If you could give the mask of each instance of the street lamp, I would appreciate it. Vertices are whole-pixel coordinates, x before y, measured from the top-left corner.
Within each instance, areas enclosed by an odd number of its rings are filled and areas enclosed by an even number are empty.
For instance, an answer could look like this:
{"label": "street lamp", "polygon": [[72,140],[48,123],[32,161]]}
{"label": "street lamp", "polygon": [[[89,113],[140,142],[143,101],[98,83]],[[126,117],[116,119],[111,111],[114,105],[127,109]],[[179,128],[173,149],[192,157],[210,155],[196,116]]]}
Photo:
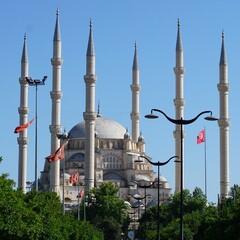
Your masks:
{"label": "street lamp", "polygon": [[[146,201],[146,197],[150,195],[148,195],[146,193],[146,189],[152,187],[155,183],[156,182],[151,182],[153,183],[146,185],[148,184],[141,185],[137,183],[139,182],[135,181],[131,181],[134,183],[140,188],[144,188],[145,204],[144,202],[145,206],[145,218],[146,216],[146,208],[147,206]],[[145,221],[145,239],[147,234],[146,221],[145,219]]]}
{"label": "street lamp", "polygon": [[142,155],[141,154],[138,158],[138,160],[135,160],[135,162],[142,162],[144,161],[139,159],[141,158],[143,158],[147,160],[150,164],[158,167],[158,235],[157,233],[158,238],[156,239],[160,240],[160,206],[159,208],[160,202],[160,197],[159,199],[160,191],[160,166],[163,166],[170,162],[170,160],[174,159],[175,158],[179,158],[178,156],[174,156],[168,159],[167,161],[163,162],[157,161],[159,162],[153,162],[149,160],[146,156]]}
{"label": "street lamp", "polygon": [[136,200],[138,201],[138,222],[139,220],[140,210],[140,206],[144,204],[142,203],[141,205],[140,200],[142,200],[146,199],[147,195],[143,196],[145,197],[138,196],[140,197],[136,196],[135,196],[131,194],[128,195],[130,196]]}
{"label": "street lamp", "polygon": [[[141,185],[136,181],[131,181],[138,186],[140,188],[144,188],[144,194],[145,198],[144,196],[145,201],[144,205],[145,203],[145,214],[146,212],[146,196],[150,196],[146,194],[146,189],[151,187],[156,183],[154,182],[150,183],[152,184],[147,184]],[[131,184],[130,186],[132,186]]]}
{"label": "street lamp", "polygon": [[42,80],[36,79],[32,79],[31,77],[27,77],[25,78],[29,86],[35,86],[36,91],[35,102],[35,190],[38,191],[38,173],[37,164],[38,160],[37,155],[38,155],[37,148],[37,142],[38,138],[37,134],[38,126],[38,113],[37,109],[38,103],[38,86],[41,85],[45,85],[45,82],[47,78],[47,76],[44,76]]}
{"label": "street lamp", "polygon": [[30,181],[28,181],[26,182],[27,186],[28,187],[26,187],[28,191],[31,191],[32,185],[33,183]]}
{"label": "street lamp", "polygon": [[180,218],[180,239],[182,240],[184,239],[183,232],[183,125],[187,125],[192,123],[196,121],[201,115],[209,113],[211,115],[207,117],[205,117],[205,120],[211,121],[215,121],[218,120],[218,119],[212,116],[212,111],[204,111],[200,113],[195,117],[191,119],[187,120],[183,119],[182,117],[179,119],[173,119],[169,117],[166,113],[158,109],[151,109],[151,114],[146,115],[145,117],[150,119],[154,119],[158,118],[158,115],[153,114],[153,112],[158,112],[165,116],[166,119],[171,122],[175,124],[180,125],[181,140],[180,144],[181,144],[180,148],[181,154],[181,158],[179,162],[181,163],[181,187],[180,185],[181,190],[180,194],[181,194],[180,198],[181,198]]}

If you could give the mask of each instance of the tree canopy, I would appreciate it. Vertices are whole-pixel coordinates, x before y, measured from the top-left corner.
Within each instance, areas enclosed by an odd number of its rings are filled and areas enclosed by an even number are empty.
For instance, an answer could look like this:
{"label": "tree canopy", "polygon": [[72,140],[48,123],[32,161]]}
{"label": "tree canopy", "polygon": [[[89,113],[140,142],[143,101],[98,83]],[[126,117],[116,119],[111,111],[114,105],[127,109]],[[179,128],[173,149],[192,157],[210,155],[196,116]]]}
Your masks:
{"label": "tree canopy", "polygon": [[90,224],[84,221],[77,221],[71,213],[63,214],[60,200],[56,193],[52,192],[42,192],[32,191],[25,194],[20,190],[14,190],[15,185],[14,181],[8,178],[8,174],[2,174],[0,178],[0,233],[1,239],[11,240],[15,239],[38,240],[64,240],[68,239],[81,240],[102,240],[104,239],[101,231],[97,230]]}
{"label": "tree canopy", "polygon": [[[74,212],[67,212],[63,214],[61,201],[55,192],[45,192],[31,191],[24,194],[23,191],[15,189],[16,185],[14,181],[8,178],[8,174],[4,173],[0,177],[0,233],[1,239],[6,240],[24,239],[29,240],[65,240],[69,239],[74,240],[117,240],[121,239],[122,232],[127,236],[130,219],[127,214],[127,206],[122,199],[117,196],[118,188],[111,183],[105,182],[98,187],[94,188],[87,193],[87,204],[86,209],[87,221],[78,221]],[[206,198],[201,189],[196,188],[191,194],[189,190],[184,190],[183,195],[183,206],[184,240],[210,240],[214,239],[223,240],[240,240],[240,186],[234,185],[231,190],[228,198],[221,199],[218,205],[208,203]],[[136,232],[136,237],[142,240],[151,240],[157,238],[157,227],[158,217],[160,218],[160,228],[161,240],[172,240],[179,239],[180,231],[180,193],[168,198],[168,204],[164,204],[160,205],[160,215],[158,215],[157,206],[149,207],[139,220],[139,226]]]}
{"label": "tree canopy", "polygon": [[90,191],[88,195],[89,201],[89,205],[87,209],[87,219],[98,228],[102,230],[104,234],[104,239],[109,239],[113,240],[116,239],[120,239],[121,234],[124,230],[122,228],[127,220],[127,215],[126,211],[127,207],[123,200],[117,196],[118,188],[113,185],[113,184],[109,182],[105,182],[98,187],[94,188]]}
{"label": "tree canopy", "polygon": [[[239,186],[235,185],[231,190],[229,198],[222,199],[221,204],[215,205],[207,202],[207,200],[201,189],[197,188],[191,194],[188,190],[184,190],[183,195],[183,207],[184,239],[187,240],[203,240],[201,239],[210,240],[214,239],[223,240],[233,239],[240,240],[240,190]],[[180,194],[176,194],[170,199],[169,204],[160,205],[160,223],[161,240],[172,240],[179,239],[180,231]],[[137,236],[144,240],[157,239],[157,206],[147,209],[147,210],[140,220],[140,225],[137,232]]]}

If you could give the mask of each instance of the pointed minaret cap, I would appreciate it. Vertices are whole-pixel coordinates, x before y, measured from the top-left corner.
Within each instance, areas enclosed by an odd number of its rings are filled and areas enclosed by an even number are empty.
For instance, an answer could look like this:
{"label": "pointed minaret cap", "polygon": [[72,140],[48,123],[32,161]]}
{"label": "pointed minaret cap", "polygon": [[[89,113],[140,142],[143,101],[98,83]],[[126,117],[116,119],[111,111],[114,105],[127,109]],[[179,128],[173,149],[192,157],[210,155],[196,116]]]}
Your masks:
{"label": "pointed minaret cap", "polygon": [[222,31],[222,43],[221,52],[219,65],[227,65],[227,60],[225,47],[224,40],[224,31]]}
{"label": "pointed minaret cap", "polygon": [[92,19],[90,19],[90,29],[89,38],[87,52],[87,56],[93,56],[95,55],[94,44],[92,30],[93,25],[92,23]]}
{"label": "pointed minaret cap", "polygon": [[101,117],[100,110],[100,101],[98,101],[98,108],[97,113],[97,117]]}
{"label": "pointed minaret cap", "polygon": [[138,70],[139,69],[138,62],[138,55],[137,48],[137,44],[135,41],[135,48],[134,57],[132,69],[134,70]]}
{"label": "pointed minaret cap", "polygon": [[180,20],[178,17],[178,27],[177,40],[176,47],[176,51],[183,51],[182,43],[180,33]]}
{"label": "pointed minaret cap", "polygon": [[28,58],[27,45],[26,36],[26,32],[24,35],[24,42],[22,54],[21,62],[28,62]]}
{"label": "pointed minaret cap", "polygon": [[55,30],[54,35],[53,41],[61,41],[60,27],[59,20],[59,9],[57,9],[56,18]]}

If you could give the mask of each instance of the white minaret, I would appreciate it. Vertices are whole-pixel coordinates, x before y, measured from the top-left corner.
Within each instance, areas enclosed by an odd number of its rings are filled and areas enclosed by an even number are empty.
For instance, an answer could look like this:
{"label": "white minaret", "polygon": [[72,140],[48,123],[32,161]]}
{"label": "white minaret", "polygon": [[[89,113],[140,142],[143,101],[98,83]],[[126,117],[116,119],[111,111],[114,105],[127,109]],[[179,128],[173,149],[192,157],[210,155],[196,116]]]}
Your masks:
{"label": "white minaret", "polygon": [[[49,127],[51,135],[51,153],[53,153],[60,147],[60,142],[56,135],[57,133],[61,133],[62,129],[61,122],[61,100],[62,96],[61,85],[61,66],[63,61],[61,55],[61,40],[59,20],[59,11],[57,10],[56,22],[54,35],[53,42],[53,56],[51,60],[52,68],[52,90],[50,94],[52,101],[52,122]],[[50,164],[50,185],[50,190],[57,192],[59,191],[60,176],[60,160]],[[46,164],[49,164],[47,161],[46,160]]]}
{"label": "white minaret", "polygon": [[[176,52],[176,65],[174,69],[176,84],[176,96],[174,100],[175,110],[175,119],[179,119],[183,118],[184,120],[184,101],[183,80],[184,71],[183,60],[183,50],[181,38],[180,33],[180,22],[178,19],[178,31],[177,35]],[[181,136],[180,125],[176,125],[174,133],[175,143],[175,155],[180,157],[181,155]],[[175,193],[180,192],[181,190],[181,164],[177,163],[175,163]],[[184,126],[181,127],[183,127],[182,142],[183,146],[182,149],[183,153],[182,154],[184,160]],[[184,168],[184,162],[182,162],[183,166],[183,170]],[[183,174],[183,180],[184,178],[184,172]]]}
{"label": "white minaret", "polygon": [[220,59],[219,66],[219,84],[217,85],[219,93],[220,109],[220,117],[218,121],[219,128],[220,134],[220,199],[227,196],[229,193],[230,188],[229,185],[229,127],[230,123],[228,113],[228,94],[229,90],[228,75],[228,67],[224,42],[224,33],[222,33],[222,43]]}
{"label": "white minaret", "polygon": [[[28,77],[28,56],[26,38],[26,34],[24,37],[24,42],[22,54],[21,65],[21,77],[19,78],[20,86],[20,107],[18,108],[19,116],[19,125],[27,124],[28,120],[28,115],[29,111],[28,104],[28,84],[25,78]],[[18,189],[22,189],[25,194],[26,191],[26,181],[27,181],[26,177],[27,161],[27,146],[28,140],[27,133],[27,129],[22,132],[19,133],[19,137],[17,139],[19,147],[19,155],[18,176]]]}
{"label": "white minaret", "polygon": [[132,111],[130,115],[132,122],[132,139],[135,143],[136,142],[138,141],[139,133],[139,121],[140,117],[139,110],[139,94],[140,90],[139,77],[139,70],[138,61],[137,46],[135,42],[135,48],[133,64],[132,69],[132,83],[131,87],[132,93]]}
{"label": "white minaret", "polygon": [[85,111],[83,115],[85,122],[85,177],[87,190],[93,189],[94,185],[95,159],[95,122],[96,118],[95,105],[95,85],[96,81],[95,68],[95,54],[93,37],[92,28],[92,21],[90,21],[90,29],[88,45],[86,57],[86,74],[84,77],[86,88],[86,100]]}

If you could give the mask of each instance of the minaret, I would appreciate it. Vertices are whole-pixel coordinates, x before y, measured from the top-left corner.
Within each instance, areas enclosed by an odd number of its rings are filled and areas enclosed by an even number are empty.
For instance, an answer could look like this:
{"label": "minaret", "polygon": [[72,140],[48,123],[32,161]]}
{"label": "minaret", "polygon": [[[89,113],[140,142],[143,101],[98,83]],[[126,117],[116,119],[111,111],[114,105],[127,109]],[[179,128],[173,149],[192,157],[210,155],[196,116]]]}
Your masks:
{"label": "minaret", "polygon": [[224,198],[224,197],[228,196],[230,190],[229,183],[229,127],[230,123],[228,113],[228,94],[229,90],[228,75],[228,67],[224,42],[224,33],[222,33],[222,43],[220,59],[219,66],[219,84],[217,85],[219,93],[220,109],[220,117],[218,121],[219,128],[220,134],[220,199]]}
{"label": "minaret", "polygon": [[[50,94],[52,101],[52,122],[49,127],[51,135],[51,153],[54,153],[60,145],[60,142],[56,135],[57,133],[61,133],[62,129],[61,122],[61,100],[62,96],[61,85],[61,66],[63,61],[61,55],[61,37],[60,33],[59,14],[59,10],[57,10],[56,18],[56,22],[54,35],[53,42],[53,56],[51,60],[52,68],[52,90]],[[52,191],[59,192],[60,170],[60,160],[50,164],[50,189]]]}
{"label": "minaret", "polygon": [[135,42],[135,48],[133,64],[132,69],[132,83],[131,87],[132,93],[132,111],[130,115],[132,122],[132,140],[136,143],[137,143],[139,135],[139,121],[140,117],[139,110],[139,93],[140,89],[139,80],[139,70],[138,61],[137,46]]}
{"label": "minaret", "polygon": [[[174,100],[175,110],[175,119],[179,119],[183,118],[184,120],[184,101],[183,80],[184,71],[183,62],[183,50],[181,38],[180,33],[180,22],[178,19],[178,31],[177,35],[176,52],[176,65],[174,69],[176,84],[176,96]],[[181,134],[180,125],[176,125],[174,133],[175,143],[175,155],[177,156],[181,156]],[[176,162],[175,165],[175,193],[180,192],[181,190],[181,168],[180,164]],[[183,147],[182,148],[183,152],[182,155],[184,160],[184,128],[182,125],[183,129],[182,140]],[[182,164],[185,164],[184,163],[182,160]],[[184,165],[183,165],[183,169],[184,169]],[[184,173],[183,176],[184,178]]]}
{"label": "minaret", "polygon": [[88,190],[92,189],[94,186],[95,159],[95,122],[96,118],[95,105],[95,85],[96,81],[95,68],[95,54],[93,37],[92,28],[92,22],[90,19],[90,29],[86,59],[86,74],[84,77],[86,88],[86,100],[85,111],[83,115],[85,122],[85,175],[87,191]]}
{"label": "minaret", "polygon": [[[26,34],[24,37],[24,42],[22,54],[21,65],[21,77],[19,78],[20,86],[20,107],[18,108],[19,116],[19,125],[22,125],[28,122],[28,115],[29,111],[28,104],[28,84],[26,80],[26,77],[28,77],[28,53],[27,49]],[[18,189],[22,189],[25,194],[26,190],[26,184],[27,178],[26,180],[27,159],[27,146],[28,140],[27,133],[27,129],[22,132],[19,133],[19,136],[17,140],[18,141],[19,149],[19,156],[18,177]]]}

